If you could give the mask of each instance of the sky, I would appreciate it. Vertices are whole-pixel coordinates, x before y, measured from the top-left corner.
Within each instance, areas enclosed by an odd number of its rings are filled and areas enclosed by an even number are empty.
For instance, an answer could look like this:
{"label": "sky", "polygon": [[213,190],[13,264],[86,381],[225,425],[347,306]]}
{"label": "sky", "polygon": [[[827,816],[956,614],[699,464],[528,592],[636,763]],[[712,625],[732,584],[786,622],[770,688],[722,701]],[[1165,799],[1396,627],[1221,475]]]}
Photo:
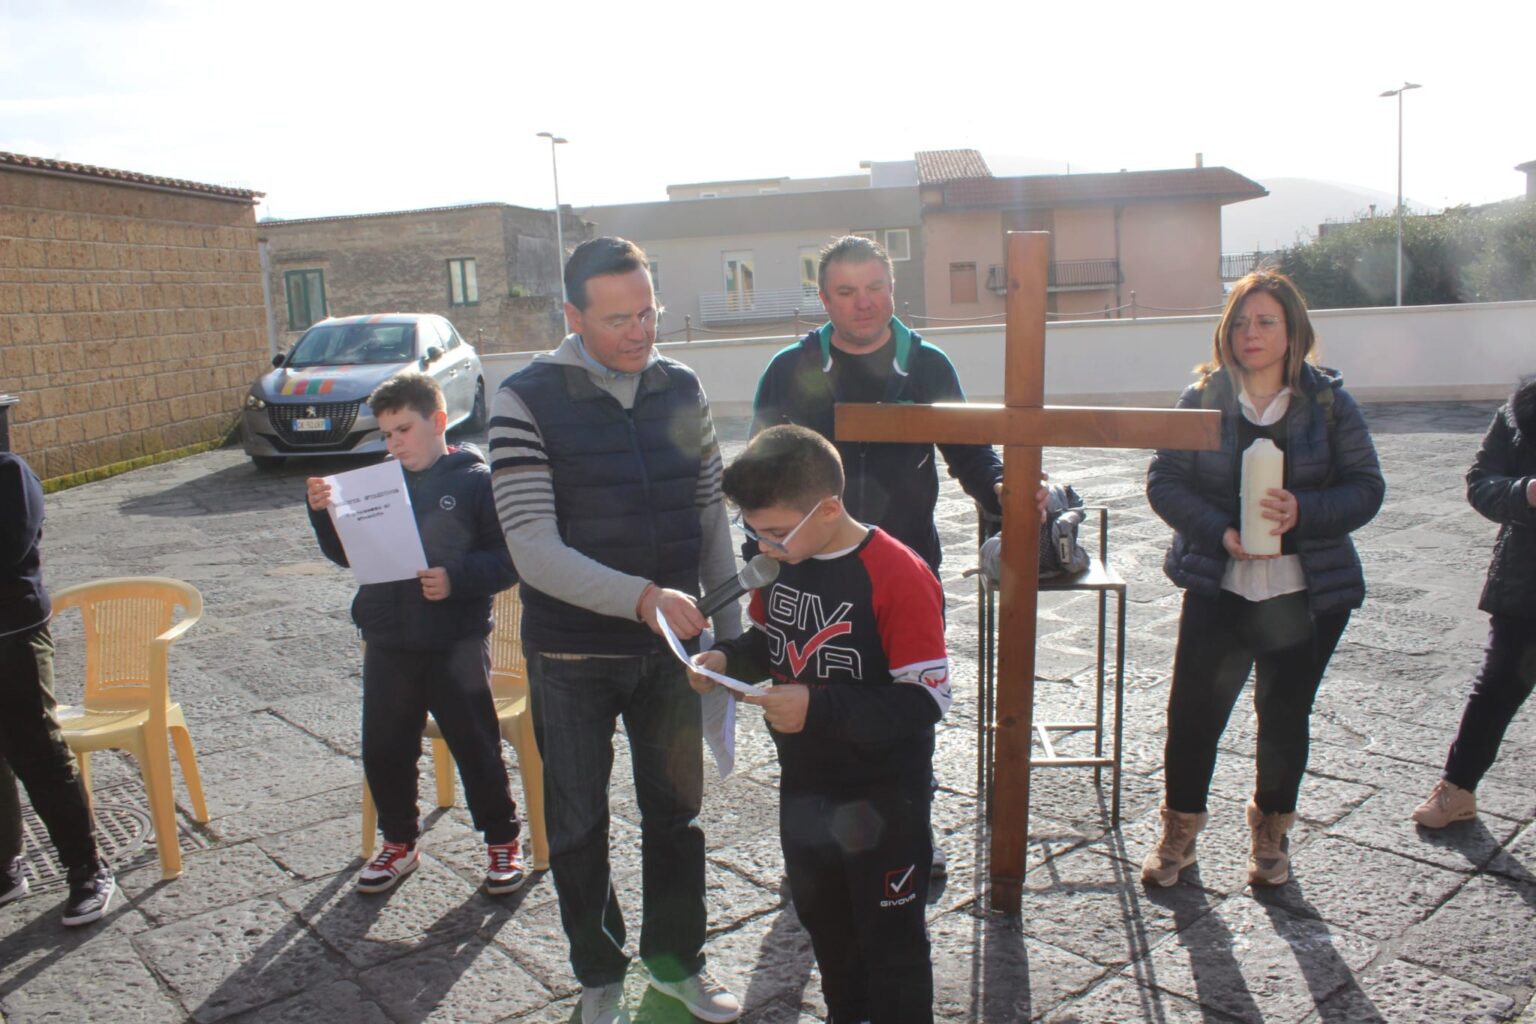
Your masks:
{"label": "sky", "polygon": [[570,140],[558,148],[560,201],[574,206],[664,200],[667,183],[856,173],[861,160],[904,160],[920,149],[978,148],[998,174],[1191,167],[1197,154],[1253,178],[1307,177],[1396,192],[1397,101],[1377,95],[1408,80],[1423,84],[1404,100],[1404,194],[1425,207],[1494,201],[1524,190],[1514,165],[1536,158],[1529,43],[1536,35],[1536,2],[1504,0],[1458,6],[1340,0],[1259,4],[976,0],[968,4],[885,4],[792,0],[752,6],[710,2],[637,3],[415,2],[340,0],[0,0],[0,150],[264,191],[260,216],[294,218],[495,201],[545,208],[554,203],[548,130]]}

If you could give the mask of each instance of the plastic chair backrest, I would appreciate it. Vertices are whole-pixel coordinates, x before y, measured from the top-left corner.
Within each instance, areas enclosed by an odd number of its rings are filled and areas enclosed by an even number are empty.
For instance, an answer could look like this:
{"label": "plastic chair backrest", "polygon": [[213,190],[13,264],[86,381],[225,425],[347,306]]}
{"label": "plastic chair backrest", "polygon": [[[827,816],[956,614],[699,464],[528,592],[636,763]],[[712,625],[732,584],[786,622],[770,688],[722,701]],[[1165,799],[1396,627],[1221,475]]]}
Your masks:
{"label": "plastic chair backrest", "polygon": [[495,595],[493,609],[494,626],[491,636],[491,686],[496,697],[516,696],[527,691],[527,675],[520,633],[520,625],[522,610],[518,587],[514,586]]}
{"label": "plastic chair backrest", "polygon": [[[170,704],[166,672],[167,646],[201,617],[203,604],[200,593],[188,583],[163,577],[132,577],[100,580],[65,588],[53,595],[54,615],[73,606],[81,611],[85,652],[85,684],[82,703],[87,709],[126,709],[151,707],[157,695],[162,707]],[[178,606],[185,612],[179,622],[174,618]]]}

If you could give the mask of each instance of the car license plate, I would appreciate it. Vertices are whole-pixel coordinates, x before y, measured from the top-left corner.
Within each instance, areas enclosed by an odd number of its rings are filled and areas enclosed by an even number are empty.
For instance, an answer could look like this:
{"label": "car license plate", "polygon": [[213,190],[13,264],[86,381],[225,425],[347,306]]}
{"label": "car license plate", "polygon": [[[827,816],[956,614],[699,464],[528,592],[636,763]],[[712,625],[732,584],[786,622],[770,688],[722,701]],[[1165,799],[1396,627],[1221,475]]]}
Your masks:
{"label": "car license plate", "polygon": [[327,431],[331,429],[331,422],[329,418],[298,418],[293,421],[293,430],[298,431]]}

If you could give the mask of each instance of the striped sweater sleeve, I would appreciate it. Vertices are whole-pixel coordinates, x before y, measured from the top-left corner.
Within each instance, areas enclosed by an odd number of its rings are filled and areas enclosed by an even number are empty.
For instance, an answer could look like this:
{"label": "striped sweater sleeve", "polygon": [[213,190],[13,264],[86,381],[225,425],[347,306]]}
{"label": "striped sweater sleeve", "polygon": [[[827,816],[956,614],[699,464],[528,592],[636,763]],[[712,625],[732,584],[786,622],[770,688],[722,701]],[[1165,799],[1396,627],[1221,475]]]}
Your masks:
{"label": "striped sweater sleeve", "polygon": [[541,434],[530,410],[510,388],[502,386],[493,399],[489,435],[493,487],[499,519],[520,579],[536,589],[559,600],[605,615],[633,620],[636,605],[649,581],[611,568],[567,546],[558,531],[552,476]]}

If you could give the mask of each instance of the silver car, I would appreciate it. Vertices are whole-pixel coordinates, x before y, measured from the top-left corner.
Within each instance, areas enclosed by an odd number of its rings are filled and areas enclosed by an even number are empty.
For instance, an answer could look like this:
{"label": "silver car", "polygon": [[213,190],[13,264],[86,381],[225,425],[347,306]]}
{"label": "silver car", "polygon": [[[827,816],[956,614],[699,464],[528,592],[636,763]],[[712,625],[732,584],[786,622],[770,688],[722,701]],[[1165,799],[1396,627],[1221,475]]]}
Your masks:
{"label": "silver car", "polygon": [[445,317],[429,314],[384,314],[330,318],[309,328],[289,353],[273,357],[274,370],[259,378],[246,398],[243,417],[244,448],[259,468],[274,468],[289,458],[324,455],[382,453],[385,449],[374,416],[364,400],[379,384],[402,372],[416,368],[437,380],[446,397],[449,427],[462,424],[475,431],[485,428],[487,417],[485,383],[479,357]]}

